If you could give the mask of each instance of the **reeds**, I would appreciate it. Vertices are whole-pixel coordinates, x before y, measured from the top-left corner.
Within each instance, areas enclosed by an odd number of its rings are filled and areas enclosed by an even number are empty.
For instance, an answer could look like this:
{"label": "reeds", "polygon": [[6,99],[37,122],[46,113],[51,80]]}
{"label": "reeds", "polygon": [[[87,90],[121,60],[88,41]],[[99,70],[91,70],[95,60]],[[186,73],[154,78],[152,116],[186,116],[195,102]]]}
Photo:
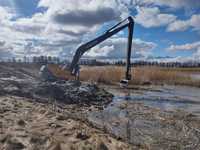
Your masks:
{"label": "reeds", "polygon": [[[152,67],[133,67],[131,71],[132,79],[129,84],[137,85],[152,84],[160,85],[164,84],[175,85],[184,85],[200,87],[200,80],[195,80],[191,78],[190,74],[195,73],[200,73],[200,69],[198,68],[168,68],[156,67],[150,66]],[[125,77],[125,67],[113,66],[95,66],[91,67],[87,66],[81,66],[80,80],[82,81],[86,81],[99,83],[108,84],[113,84],[117,83],[122,79]],[[70,74],[70,73],[64,70],[62,70],[56,65],[52,65],[51,64],[50,69],[57,77],[64,79],[75,79]]]}
{"label": "reeds", "polygon": [[[194,80],[190,77],[190,73],[194,72],[196,70],[192,69],[178,69],[170,68],[150,67],[135,67],[137,68],[133,68],[131,72],[132,76],[132,81],[131,79],[130,84],[136,84],[140,85],[145,84],[156,84],[185,85],[196,86],[200,87],[200,81]],[[94,67],[84,67],[86,66],[82,67],[80,79],[83,81],[88,81],[107,84],[113,84],[118,82],[125,77],[125,68],[123,67],[112,66]]]}

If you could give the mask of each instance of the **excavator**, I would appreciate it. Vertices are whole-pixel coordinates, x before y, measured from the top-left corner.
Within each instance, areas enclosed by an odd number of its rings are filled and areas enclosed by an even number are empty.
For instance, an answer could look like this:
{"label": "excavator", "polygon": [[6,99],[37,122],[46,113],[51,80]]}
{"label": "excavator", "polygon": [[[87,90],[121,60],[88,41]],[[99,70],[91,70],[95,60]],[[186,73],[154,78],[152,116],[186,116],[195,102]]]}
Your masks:
{"label": "excavator", "polygon": [[[62,69],[65,73],[66,74],[73,76],[79,76],[79,61],[83,54],[89,50],[107,39],[116,34],[122,30],[126,28],[128,28],[128,40],[127,51],[126,64],[125,79],[121,79],[120,84],[124,85],[128,85],[128,81],[131,80],[131,54],[132,44],[134,25],[134,20],[130,15],[129,17],[120,22],[108,29],[105,33],[86,43],[81,45],[76,51],[74,56],[70,65],[65,65]],[[55,68],[53,72],[53,74],[56,74]],[[57,68],[57,72],[60,72],[59,68],[58,70]]]}

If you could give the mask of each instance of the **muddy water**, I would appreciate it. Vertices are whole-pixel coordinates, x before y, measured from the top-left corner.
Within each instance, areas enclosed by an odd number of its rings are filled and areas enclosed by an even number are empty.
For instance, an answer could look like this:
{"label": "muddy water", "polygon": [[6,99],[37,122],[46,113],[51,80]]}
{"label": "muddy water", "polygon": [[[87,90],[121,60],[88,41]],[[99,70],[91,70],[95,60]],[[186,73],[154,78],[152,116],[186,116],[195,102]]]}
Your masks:
{"label": "muddy water", "polygon": [[107,87],[107,90],[113,94],[114,96],[112,105],[111,103],[106,109],[112,110],[116,103],[120,103],[124,101],[131,102],[137,102],[142,103],[147,106],[163,109],[161,110],[171,110],[169,111],[178,110],[183,110],[192,113],[199,114],[200,116],[200,88],[191,87],[179,86],[152,86],[148,87],[139,87],[131,89],[123,89],[111,87]]}
{"label": "muddy water", "polygon": [[[155,149],[159,149],[174,148],[170,141],[174,141],[175,148],[183,149],[188,146],[186,145],[192,142],[192,146],[189,148],[195,149],[199,146],[200,140],[200,135],[196,135],[196,131],[188,131],[184,129],[188,128],[200,130],[199,122],[195,118],[193,123],[191,120],[192,116],[187,115],[191,113],[196,115],[194,116],[196,117],[200,116],[200,89],[198,88],[185,87],[171,86],[154,86],[150,87],[139,87],[131,89],[122,89],[111,87],[106,87],[108,91],[114,94],[113,102],[107,107],[101,111],[89,112],[88,117],[89,121],[98,126],[101,127],[117,137],[122,139],[132,144],[141,145],[141,146]],[[192,126],[188,126],[188,122],[190,122]]]}

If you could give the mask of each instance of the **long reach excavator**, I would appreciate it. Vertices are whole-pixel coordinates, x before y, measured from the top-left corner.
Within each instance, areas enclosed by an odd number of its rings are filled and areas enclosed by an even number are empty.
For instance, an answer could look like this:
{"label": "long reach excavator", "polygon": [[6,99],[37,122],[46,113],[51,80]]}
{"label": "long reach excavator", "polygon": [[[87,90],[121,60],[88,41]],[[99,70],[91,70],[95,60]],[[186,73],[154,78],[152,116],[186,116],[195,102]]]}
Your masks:
{"label": "long reach excavator", "polygon": [[113,26],[109,29],[103,34],[88,42],[84,44],[83,44],[77,49],[70,65],[65,65],[62,69],[69,74],[73,76],[76,76],[79,72],[79,61],[82,55],[89,50],[107,39],[116,34],[122,30],[126,28],[128,28],[128,40],[127,51],[126,64],[125,79],[121,80],[120,83],[123,84],[128,84],[128,81],[131,80],[131,56],[132,44],[134,25],[134,19],[130,16],[124,20]]}

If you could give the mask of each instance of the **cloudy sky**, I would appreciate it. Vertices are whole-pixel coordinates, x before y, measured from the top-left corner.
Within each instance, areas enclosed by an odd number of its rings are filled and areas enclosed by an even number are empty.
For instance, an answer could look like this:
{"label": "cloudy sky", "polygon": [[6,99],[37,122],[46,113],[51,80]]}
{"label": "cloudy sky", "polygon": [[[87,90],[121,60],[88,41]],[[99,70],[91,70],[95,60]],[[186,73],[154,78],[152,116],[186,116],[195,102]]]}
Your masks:
{"label": "cloudy sky", "polygon": [[[195,60],[200,61],[200,0],[0,0],[0,59],[5,59],[14,57],[35,56],[44,55],[57,56],[63,58],[72,57],[78,46],[100,35],[110,27],[131,14],[136,21],[134,32],[133,50],[132,57],[141,59],[154,58],[161,58],[165,57],[176,60]],[[85,56],[107,58],[122,58],[126,56],[127,30],[124,30],[86,53]]]}

